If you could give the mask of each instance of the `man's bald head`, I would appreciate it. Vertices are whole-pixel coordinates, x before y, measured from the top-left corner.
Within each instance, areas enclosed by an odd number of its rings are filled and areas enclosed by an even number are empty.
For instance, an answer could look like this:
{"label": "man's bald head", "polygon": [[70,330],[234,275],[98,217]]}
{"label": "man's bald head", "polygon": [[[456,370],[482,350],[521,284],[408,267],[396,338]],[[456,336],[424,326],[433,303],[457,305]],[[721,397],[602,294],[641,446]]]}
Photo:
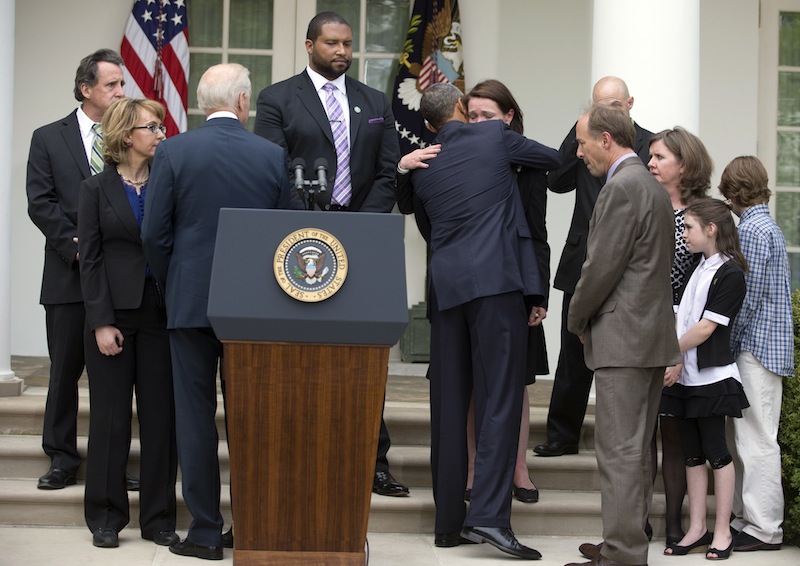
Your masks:
{"label": "man's bald head", "polygon": [[594,104],[599,104],[607,106],[616,106],[618,102],[628,115],[633,106],[634,100],[630,95],[627,85],[621,78],[614,76],[606,76],[597,81],[592,92],[592,100]]}

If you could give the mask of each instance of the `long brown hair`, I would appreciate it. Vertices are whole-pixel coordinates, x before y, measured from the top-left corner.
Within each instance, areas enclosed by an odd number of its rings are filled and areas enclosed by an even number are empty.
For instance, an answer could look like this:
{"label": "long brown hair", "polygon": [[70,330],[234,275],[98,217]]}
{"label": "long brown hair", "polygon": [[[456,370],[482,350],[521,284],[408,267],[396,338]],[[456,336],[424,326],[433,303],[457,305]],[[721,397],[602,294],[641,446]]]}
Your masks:
{"label": "long brown hair", "polygon": [[748,269],[747,262],[741,251],[738,234],[730,210],[723,201],[713,198],[700,198],[686,208],[684,214],[693,216],[703,228],[713,223],[717,227],[716,246],[718,252],[737,264],[747,273]]}

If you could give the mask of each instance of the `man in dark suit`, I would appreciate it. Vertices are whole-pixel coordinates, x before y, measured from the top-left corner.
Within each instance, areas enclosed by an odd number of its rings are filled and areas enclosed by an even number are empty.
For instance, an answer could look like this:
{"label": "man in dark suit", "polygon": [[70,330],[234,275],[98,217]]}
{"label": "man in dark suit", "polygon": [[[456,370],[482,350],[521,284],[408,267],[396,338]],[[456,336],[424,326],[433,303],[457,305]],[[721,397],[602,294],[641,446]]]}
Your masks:
{"label": "man in dark suit", "polygon": [[665,367],[681,361],[675,329],[669,275],[674,257],[674,217],[669,197],[634,152],[635,130],[624,108],[595,104],[578,121],[576,129],[577,154],[592,175],[605,177],[606,183],[598,198],[590,221],[586,258],[570,306],[568,329],[579,337],[584,346],[587,366],[594,371],[597,391],[596,452],[600,478],[604,542],[588,566],[604,566],[647,564],[648,540],[645,528],[652,498],[650,443],[653,436],[661,394]]}
{"label": "man in dark suit", "polygon": [[[487,542],[506,553],[526,559],[541,559],[540,553],[519,543],[510,526],[511,493],[525,380],[527,325],[535,323],[533,303],[544,298],[533,245],[511,164],[543,169],[560,165],[558,153],[520,135],[497,120],[468,124],[460,91],[454,85],[439,83],[426,90],[421,101],[421,113],[437,136],[433,148],[414,151],[399,161],[398,201],[416,201],[431,249],[429,272],[431,305],[431,456],[434,497],[436,504],[435,545],[452,547],[467,541]],[[462,497],[467,474],[466,422],[471,397],[474,401],[476,450],[473,489],[468,513]],[[414,168],[409,182],[407,172]]]}
{"label": "man in dark suit", "polygon": [[184,498],[193,518],[186,539],[170,547],[172,553],[207,559],[222,559],[222,517],[220,510],[220,480],[216,423],[216,378],[222,347],[206,317],[213,254],[220,208],[289,208],[289,186],[283,149],[245,130],[250,106],[251,85],[247,69],[235,63],[212,66],[202,76],[198,86],[198,105],[209,118],[201,127],[164,141],[158,146],[151,171],[142,232],[143,248],[153,274],[165,292],[173,369],[178,447]]}
{"label": "man in dark suit", "polygon": [[[326,159],[328,190],[317,196],[315,206],[323,210],[389,213],[395,204],[394,189],[395,167],[400,157],[399,145],[390,104],[385,95],[345,75],[352,61],[352,29],[345,19],[333,12],[322,12],[314,17],[309,24],[305,43],[308,54],[308,67],[300,74],[264,89],[258,97],[254,132],[286,148],[292,160],[303,159],[309,169],[321,158]],[[381,421],[373,489],[374,493],[391,496],[407,496],[409,489],[395,480],[389,470],[387,455],[391,442],[383,417]],[[294,208],[307,208],[307,202],[296,192],[292,192],[292,200]]]}
{"label": "man in dark suit", "polygon": [[75,474],[81,462],[76,446],[78,398],[78,383],[84,367],[83,331],[85,314],[78,267],[77,222],[78,189],[81,182],[102,170],[102,155],[92,158],[96,138],[100,145],[103,138],[93,129],[113,101],[124,97],[122,59],[115,51],[102,49],[82,59],[76,72],[74,94],[81,106],[64,118],[38,129],[33,133],[28,161],[26,186],[29,216],[45,236],[45,254],[40,301],[46,312],[47,341],[50,360],[50,373],[41,444],[52,462],[49,471],[39,479],[38,489],[60,489],[76,483]]}
{"label": "man in dark suit", "polygon": [[[573,217],[554,281],[554,287],[563,291],[561,330],[561,348],[552,390],[547,423],[547,441],[535,447],[534,452],[541,456],[558,456],[577,453],[581,428],[583,423],[592,382],[593,372],[586,367],[581,343],[576,336],[567,330],[570,302],[581,273],[581,267],[585,258],[589,220],[605,180],[591,174],[582,160],[577,158],[576,128],[574,125],[559,149],[564,164],[560,168],[549,172],[548,183],[550,190],[557,193],[566,193],[575,190],[575,201]],[[593,103],[604,104],[619,103],[629,114],[634,102],[625,83],[617,77],[609,76],[601,79],[595,84],[592,94]],[[634,149],[645,165],[649,160],[649,143],[652,133],[634,123],[636,134]]]}

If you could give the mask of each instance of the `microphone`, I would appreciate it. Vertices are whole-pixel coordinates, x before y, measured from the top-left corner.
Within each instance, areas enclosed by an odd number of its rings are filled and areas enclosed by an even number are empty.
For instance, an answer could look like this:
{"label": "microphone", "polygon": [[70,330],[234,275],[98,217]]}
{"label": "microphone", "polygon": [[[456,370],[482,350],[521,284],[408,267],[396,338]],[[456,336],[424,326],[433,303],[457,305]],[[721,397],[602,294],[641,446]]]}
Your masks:
{"label": "microphone", "polygon": [[328,164],[326,158],[319,158],[315,161],[314,166],[318,181],[319,191],[321,194],[327,190],[327,170]]}
{"label": "microphone", "polygon": [[292,160],[292,168],[294,172],[294,188],[302,193],[304,189],[305,182],[304,178],[305,160],[299,157]]}

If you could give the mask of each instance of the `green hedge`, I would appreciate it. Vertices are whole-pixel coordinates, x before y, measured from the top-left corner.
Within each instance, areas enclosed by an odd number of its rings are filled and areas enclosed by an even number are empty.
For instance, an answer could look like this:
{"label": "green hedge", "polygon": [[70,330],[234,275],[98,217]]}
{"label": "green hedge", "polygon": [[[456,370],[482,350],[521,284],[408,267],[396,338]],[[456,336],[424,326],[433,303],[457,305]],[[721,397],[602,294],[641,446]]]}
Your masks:
{"label": "green hedge", "polygon": [[792,294],[794,334],[795,374],[784,379],[782,410],[779,432],[779,441],[782,453],[782,473],[786,507],[785,511],[784,532],[784,542],[789,544],[800,545],[800,289]]}

